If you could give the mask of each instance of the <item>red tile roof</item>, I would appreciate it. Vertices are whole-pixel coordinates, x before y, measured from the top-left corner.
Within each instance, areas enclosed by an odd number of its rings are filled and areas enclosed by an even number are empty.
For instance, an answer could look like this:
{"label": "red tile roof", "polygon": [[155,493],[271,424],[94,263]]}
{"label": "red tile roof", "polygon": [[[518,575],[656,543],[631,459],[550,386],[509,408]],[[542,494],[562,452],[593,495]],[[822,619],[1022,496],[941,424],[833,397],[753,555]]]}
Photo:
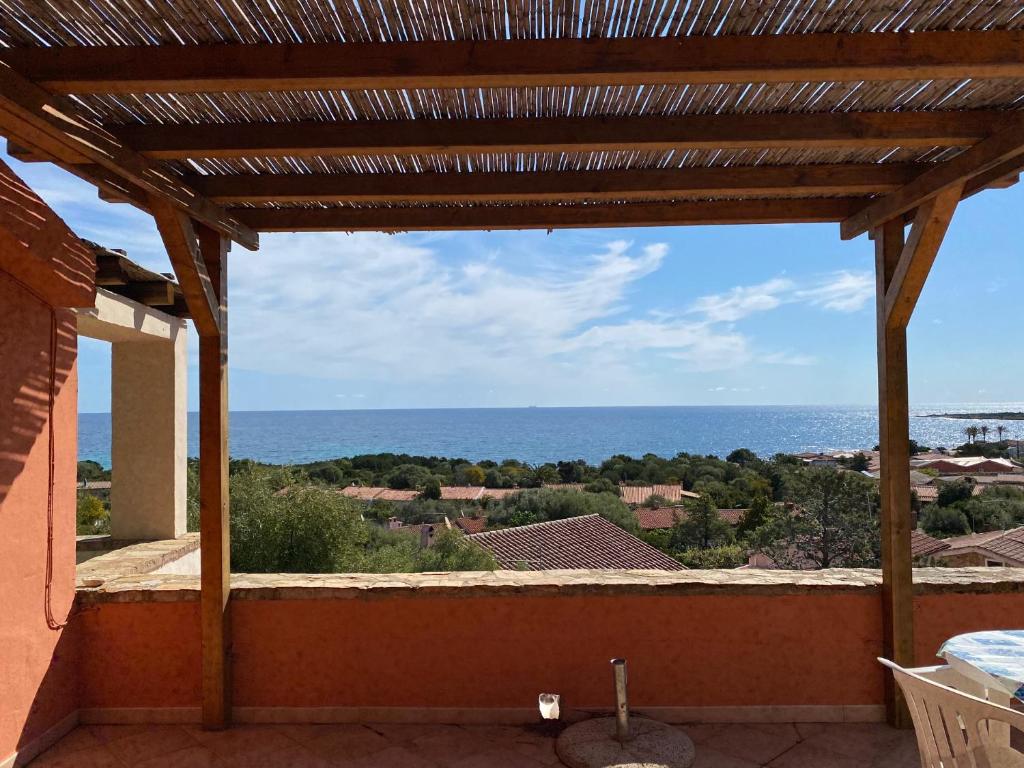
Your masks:
{"label": "red tile roof", "polygon": [[480,498],[487,497],[497,500],[502,499],[509,495],[521,492],[524,489],[516,488],[502,488],[498,489],[492,488],[485,488],[481,490]]}
{"label": "red tile roof", "polygon": [[415,490],[401,490],[386,488],[382,490],[372,499],[378,501],[411,501],[420,497],[420,492]]}
{"label": "red tile roof", "polygon": [[652,495],[658,495],[670,502],[678,502],[688,498],[699,498],[700,494],[684,490],[678,485],[662,485],[634,486],[620,485],[620,491],[623,501],[629,505],[640,505]]}
{"label": "red tile roof", "polygon": [[949,548],[949,544],[944,541],[939,540],[932,537],[919,530],[915,529],[911,531],[911,547],[912,557],[916,558],[923,557],[928,557]]}
{"label": "red tile roof", "polygon": [[346,497],[369,501],[373,499],[382,491],[387,489],[379,487],[348,486],[339,491]]}
{"label": "red tile roof", "polygon": [[979,550],[984,553],[990,553],[998,557],[1024,563],[1024,527],[1019,527],[1005,531],[993,531],[950,538],[944,541],[949,546],[943,555],[952,555],[974,550]]}
{"label": "red tile roof", "polygon": [[598,515],[594,514],[475,534],[469,538],[492,552],[504,569],[515,569],[525,566],[529,570],[578,569],[629,569],[684,570],[683,566],[675,560]]}
{"label": "red tile roof", "polygon": [[481,494],[484,488],[475,486],[441,486],[441,500],[476,500]]}
{"label": "red tile roof", "polygon": [[[635,511],[640,528],[644,530],[665,529],[671,528],[678,521],[686,518],[687,512],[684,507],[667,507],[649,508],[639,507]],[[738,525],[747,509],[719,509],[718,513],[729,525]]]}
{"label": "red tile roof", "polygon": [[635,510],[639,526],[642,530],[668,529],[673,527],[675,523],[685,518],[686,512],[682,507],[669,507],[647,508],[642,507]]}
{"label": "red tile roof", "polygon": [[484,515],[477,517],[459,517],[454,519],[453,523],[466,534],[469,535],[483,532],[487,524],[487,519]]}

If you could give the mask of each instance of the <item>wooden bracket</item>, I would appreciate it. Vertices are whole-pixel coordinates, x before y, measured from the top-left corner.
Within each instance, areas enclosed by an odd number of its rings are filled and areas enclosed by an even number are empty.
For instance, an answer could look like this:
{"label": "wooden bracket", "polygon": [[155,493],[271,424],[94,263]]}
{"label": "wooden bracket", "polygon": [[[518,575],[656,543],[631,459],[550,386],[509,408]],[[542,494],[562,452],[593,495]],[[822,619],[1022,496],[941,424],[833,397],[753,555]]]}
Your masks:
{"label": "wooden bracket", "polygon": [[960,184],[946,189],[923,203],[917,210],[909,237],[902,248],[899,260],[884,295],[884,316],[887,327],[907,327],[912,314],[962,193],[964,185]]}
{"label": "wooden bracket", "polygon": [[168,202],[156,196],[150,196],[149,205],[181,288],[197,331],[200,336],[221,336],[220,302],[205,263],[194,224],[190,218]]}

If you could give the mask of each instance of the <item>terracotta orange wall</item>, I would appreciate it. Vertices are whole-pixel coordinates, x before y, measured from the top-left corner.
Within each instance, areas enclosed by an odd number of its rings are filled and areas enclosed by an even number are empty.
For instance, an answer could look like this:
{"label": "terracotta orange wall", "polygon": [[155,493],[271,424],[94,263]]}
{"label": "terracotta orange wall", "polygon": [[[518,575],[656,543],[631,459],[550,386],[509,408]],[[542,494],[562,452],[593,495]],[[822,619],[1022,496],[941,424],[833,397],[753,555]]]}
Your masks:
{"label": "terracotta orange wall", "polygon": [[[235,704],[239,706],[298,707],[533,707],[540,691],[560,692],[566,707],[607,706],[610,694],[608,659],[620,654],[630,660],[630,698],[636,706],[711,706],[881,704],[883,672],[874,659],[880,652],[880,600],[875,592],[854,593],[787,596],[594,596],[434,597],[320,600],[236,600],[232,605]],[[200,702],[198,603],[106,603],[83,612],[83,707],[196,707]],[[1024,594],[990,595],[923,595],[915,602],[920,664],[931,664],[940,641],[959,632],[1020,624],[1013,619],[1024,614]]]}
{"label": "terracotta orange wall", "polygon": [[[47,402],[50,319],[48,311],[0,270],[0,535],[0,761],[75,710],[78,706],[75,645],[68,631],[48,628],[44,612],[47,536],[48,442]],[[52,607],[58,623],[66,620],[74,598],[75,568],[75,492],[77,437],[77,382],[74,323],[68,310],[59,310],[61,343],[55,415],[56,481],[54,492]]]}
{"label": "terracotta orange wall", "polygon": [[57,339],[54,419],[55,473],[52,539],[52,615],[58,625],[66,621],[74,599],[75,567],[75,491],[77,447],[77,330],[70,308],[94,305],[94,256],[52,210],[0,160],[0,762],[77,709],[76,643],[70,630],[49,627],[46,619],[47,501],[49,486],[49,423],[51,307],[56,308]]}

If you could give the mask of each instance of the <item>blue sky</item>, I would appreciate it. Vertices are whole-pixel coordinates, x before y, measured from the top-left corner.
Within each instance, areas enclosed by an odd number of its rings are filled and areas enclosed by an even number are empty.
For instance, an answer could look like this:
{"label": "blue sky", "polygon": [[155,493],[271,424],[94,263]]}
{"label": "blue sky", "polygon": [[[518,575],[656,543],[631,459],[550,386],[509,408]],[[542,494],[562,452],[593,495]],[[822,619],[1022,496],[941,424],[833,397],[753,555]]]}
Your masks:
{"label": "blue sky", "polygon": [[[865,404],[876,400],[872,245],[866,237],[843,243],[834,224],[412,235],[342,234],[263,235],[259,253],[235,247],[229,259],[231,405],[237,410],[590,405]],[[978,194],[960,206],[909,329],[911,400],[915,403],[1024,401],[1024,359],[1017,350],[1024,264],[1015,217],[1022,208],[1024,188]],[[133,208],[99,201],[94,188],[54,167],[7,161],[82,236],[127,252],[130,258],[158,272],[171,270],[150,218]],[[88,412],[109,410],[109,347],[85,338],[80,356],[80,410]],[[195,337],[191,338],[190,402],[195,406]]]}

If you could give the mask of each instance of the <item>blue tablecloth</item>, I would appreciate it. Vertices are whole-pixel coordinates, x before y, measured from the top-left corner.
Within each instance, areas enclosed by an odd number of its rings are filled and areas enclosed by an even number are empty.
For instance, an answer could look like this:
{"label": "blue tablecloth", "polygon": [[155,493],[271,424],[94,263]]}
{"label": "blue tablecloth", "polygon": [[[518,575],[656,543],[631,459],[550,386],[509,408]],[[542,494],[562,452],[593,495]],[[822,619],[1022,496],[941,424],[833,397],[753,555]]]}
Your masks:
{"label": "blue tablecloth", "polygon": [[1019,699],[1024,699],[1024,630],[1001,630],[970,633],[953,637],[944,643],[938,652],[938,656],[950,663],[958,661],[983,672],[997,685],[1008,694]]}

